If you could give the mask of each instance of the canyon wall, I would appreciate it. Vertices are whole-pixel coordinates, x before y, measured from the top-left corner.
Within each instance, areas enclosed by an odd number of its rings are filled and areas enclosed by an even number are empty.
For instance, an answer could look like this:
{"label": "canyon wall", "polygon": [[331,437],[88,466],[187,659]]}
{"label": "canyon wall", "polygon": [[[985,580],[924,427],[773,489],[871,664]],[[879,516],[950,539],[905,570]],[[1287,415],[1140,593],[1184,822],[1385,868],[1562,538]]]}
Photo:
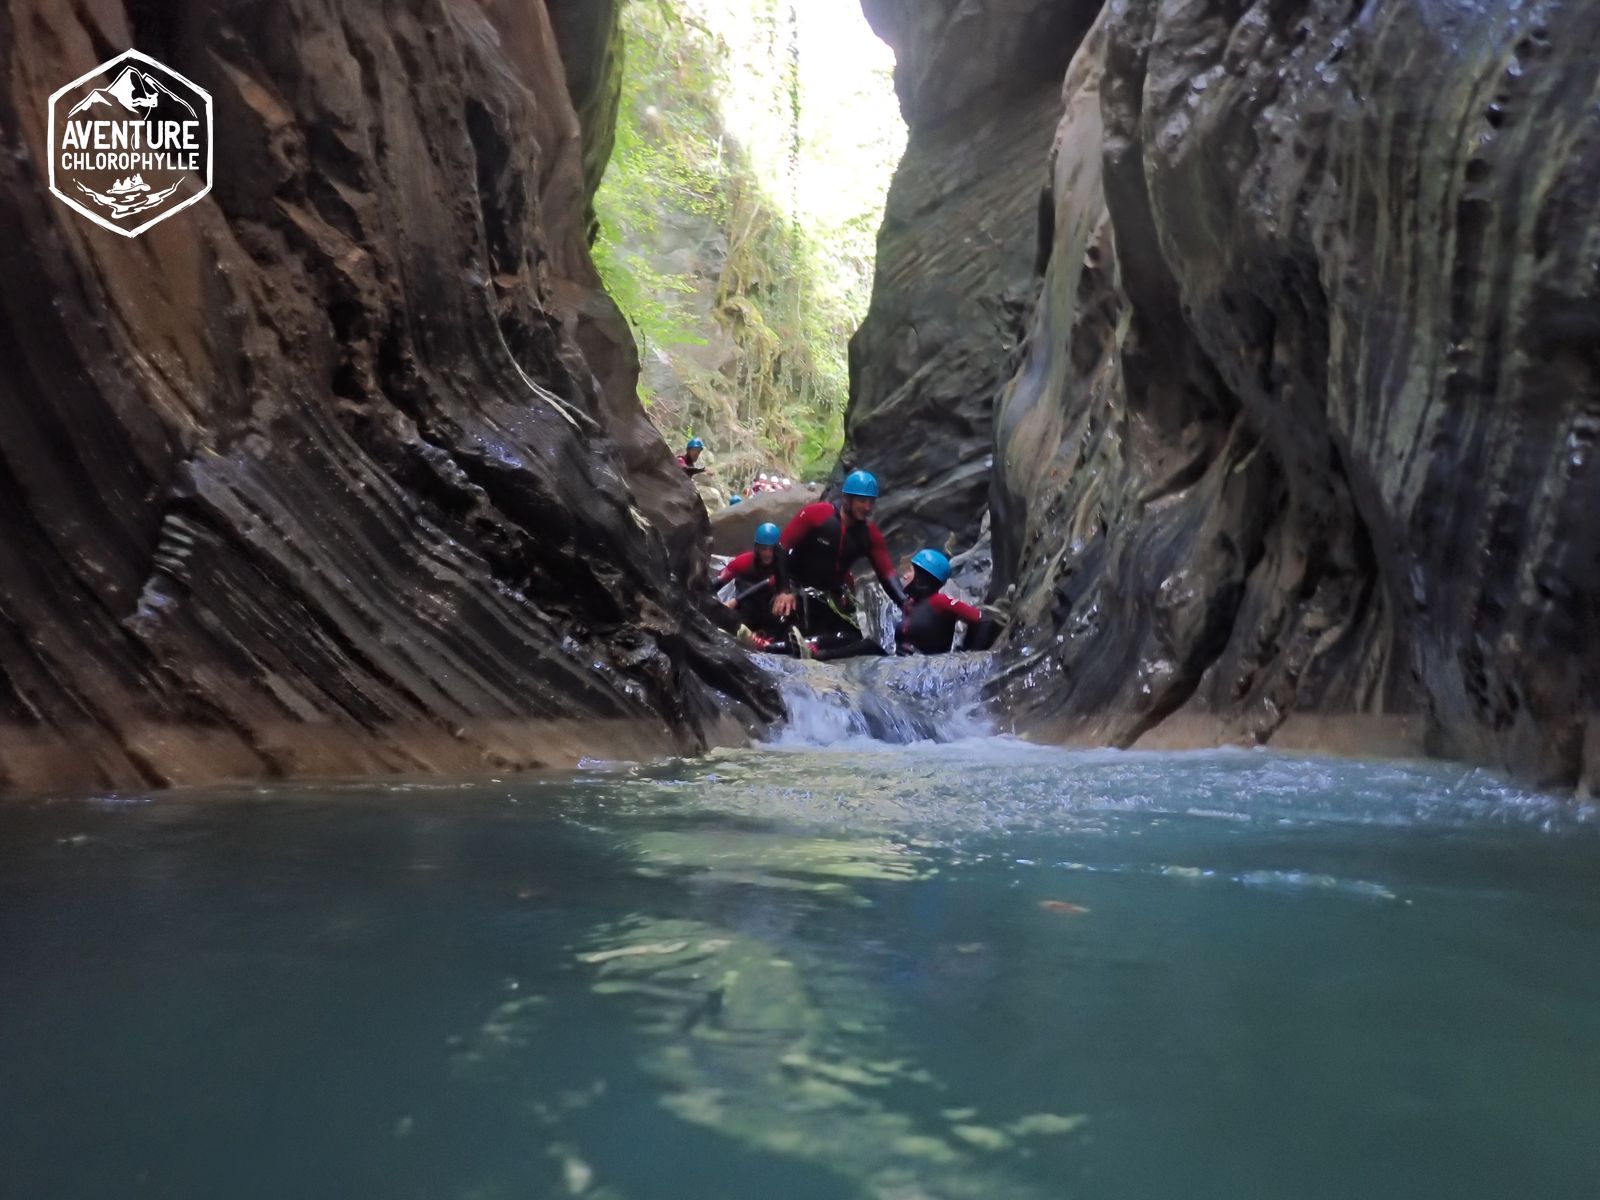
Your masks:
{"label": "canyon wall", "polygon": [[1096,0],[862,0],[873,29],[897,52],[896,89],[908,128],[908,147],[891,185],[878,247],[870,312],[850,344],[850,392],[842,464],[873,470],[884,489],[877,516],[897,556],[953,537],[956,549],[971,544],[978,532],[989,489],[994,399],[1009,373],[1034,291],[1037,217],[1045,161],[1059,114],[1060,81],[1077,41],[1098,7]]}
{"label": "canyon wall", "polygon": [[1568,2],[1113,0],[1069,68],[1049,175],[1053,216],[1041,247],[1049,259],[1022,359],[996,412],[994,505],[996,592],[1012,587],[1016,617],[997,694],[1021,724],[1067,740],[1151,745],[1215,740],[1315,745],[1345,721],[1356,749],[1424,749],[1493,766],[1546,786],[1594,785],[1600,701],[1600,270],[1600,128],[1594,54],[1600,43],[1600,9]]}
{"label": "canyon wall", "polygon": [[[589,263],[587,209],[608,135],[582,126],[572,98],[596,122],[614,108],[614,13],[546,0],[415,0],[378,6],[325,0],[197,2],[4,0],[0,12],[0,510],[0,785],[141,786],[235,777],[470,770],[572,760],[580,755],[696,748],[776,713],[777,699],[734,646],[693,613],[681,581],[704,566],[706,515],[636,402],[634,343]],[[46,191],[45,102],[51,91],[133,45],[212,92],[217,136],[213,194],[134,240],[99,230]]]}

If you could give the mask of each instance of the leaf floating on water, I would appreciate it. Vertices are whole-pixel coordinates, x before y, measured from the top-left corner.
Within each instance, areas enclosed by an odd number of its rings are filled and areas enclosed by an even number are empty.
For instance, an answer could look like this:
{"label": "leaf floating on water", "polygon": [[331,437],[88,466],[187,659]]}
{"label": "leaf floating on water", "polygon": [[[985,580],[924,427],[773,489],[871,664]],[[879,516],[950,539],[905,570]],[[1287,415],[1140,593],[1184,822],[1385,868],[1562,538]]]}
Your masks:
{"label": "leaf floating on water", "polygon": [[1051,899],[1039,902],[1040,909],[1067,915],[1084,915],[1090,912],[1090,908],[1060,900]]}
{"label": "leaf floating on water", "polygon": [[598,964],[621,958],[651,955],[668,955],[680,953],[688,947],[689,943],[685,941],[672,942],[645,943],[622,947],[610,950],[591,952],[577,955],[578,961],[588,964]]}

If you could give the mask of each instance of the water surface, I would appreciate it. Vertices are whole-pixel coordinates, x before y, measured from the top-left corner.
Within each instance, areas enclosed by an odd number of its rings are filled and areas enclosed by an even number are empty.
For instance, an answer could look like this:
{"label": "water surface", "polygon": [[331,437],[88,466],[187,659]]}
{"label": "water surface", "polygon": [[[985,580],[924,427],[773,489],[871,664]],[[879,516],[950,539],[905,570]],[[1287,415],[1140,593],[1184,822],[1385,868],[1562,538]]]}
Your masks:
{"label": "water surface", "polygon": [[542,780],[125,796],[0,803],[0,1195],[21,1197],[368,1198],[484,1200],[581,1195],[608,1200],[1037,1197],[1592,1197],[1600,1180],[1600,847],[1587,810],[1514,791],[1463,768],[1348,763],[1240,752],[1179,755],[1059,752],[990,737],[941,746],[749,750],[659,766],[600,768]]}

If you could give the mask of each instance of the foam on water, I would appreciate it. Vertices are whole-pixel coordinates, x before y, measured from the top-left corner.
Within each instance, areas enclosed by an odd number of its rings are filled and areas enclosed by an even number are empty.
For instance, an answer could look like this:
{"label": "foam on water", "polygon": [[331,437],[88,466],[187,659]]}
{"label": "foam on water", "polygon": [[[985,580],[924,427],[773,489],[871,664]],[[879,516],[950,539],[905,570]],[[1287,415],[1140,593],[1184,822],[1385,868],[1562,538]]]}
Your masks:
{"label": "foam on water", "polygon": [[988,654],[952,654],[938,657],[866,658],[831,664],[805,663],[768,657],[762,663],[779,682],[788,717],[774,732],[769,744],[782,748],[862,749],[874,745],[900,745],[954,742],[993,735],[994,723],[981,704],[981,687],[993,667]]}

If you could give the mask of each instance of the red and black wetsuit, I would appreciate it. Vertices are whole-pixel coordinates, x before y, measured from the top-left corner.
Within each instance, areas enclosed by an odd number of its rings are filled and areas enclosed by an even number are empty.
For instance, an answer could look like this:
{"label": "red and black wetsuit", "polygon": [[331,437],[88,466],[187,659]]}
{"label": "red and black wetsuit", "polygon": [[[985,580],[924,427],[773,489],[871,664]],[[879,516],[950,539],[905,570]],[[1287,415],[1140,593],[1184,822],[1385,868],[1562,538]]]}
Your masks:
{"label": "red and black wetsuit", "polygon": [[976,607],[938,592],[926,595],[913,595],[911,606],[896,630],[896,640],[901,654],[915,651],[926,654],[944,653],[950,650],[958,621],[966,622],[969,628],[976,628],[984,615]]}
{"label": "red and black wetsuit", "polygon": [[776,595],[789,588],[786,556],[780,548],[774,555],[772,563],[764,565],[758,562],[754,551],[746,551],[730,560],[717,577],[715,586],[719,589],[728,583],[737,581],[736,608],[740,620],[755,631],[772,634],[781,633],[785,623],[771,613],[771,604]]}
{"label": "red and black wetsuit", "polygon": [[677,465],[689,476],[693,476],[706,471],[706,468],[697,465],[689,460],[686,455],[681,454],[676,457]]}
{"label": "red and black wetsuit", "polygon": [[873,522],[846,522],[839,506],[825,501],[804,506],[788,524],[781,535],[781,544],[788,552],[788,574],[798,584],[832,593],[848,588],[850,568],[862,557],[869,560],[881,584],[897,604],[903,604],[906,598],[881,532]]}

